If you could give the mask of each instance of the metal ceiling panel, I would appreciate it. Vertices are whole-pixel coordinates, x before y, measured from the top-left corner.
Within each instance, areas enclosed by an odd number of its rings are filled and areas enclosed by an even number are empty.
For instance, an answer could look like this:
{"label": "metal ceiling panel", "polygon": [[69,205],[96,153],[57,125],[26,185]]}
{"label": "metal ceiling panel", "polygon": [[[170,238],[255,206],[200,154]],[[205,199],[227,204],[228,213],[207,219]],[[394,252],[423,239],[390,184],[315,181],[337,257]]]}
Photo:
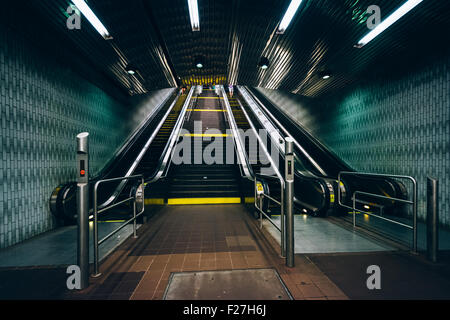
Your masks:
{"label": "metal ceiling panel", "polygon": [[[140,94],[153,89],[181,85],[230,83],[285,90],[309,97],[316,97],[332,94],[354,83],[363,80],[369,72],[393,72],[403,64],[402,68],[407,68],[408,64],[434,54],[447,51],[450,45],[442,38],[450,29],[450,1],[426,0],[370,43],[361,49],[353,47],[369,30],[366,25],[368,7],[374,3],[370,0],[304,0],[285,34],[276,34],[276,28],[291,0],[199,0],[200,31],[193,32],[190,24],[187,0],[168,0],[164,1],[148,0],[88,0],[89,5],[108,29],[114,39],[105,41],[85,19],[80,30],[69,31],[66,26],[68,0],[34,1],[29,3],[38,18],[45,20],[52,28],[41,32],[55,32],[68,42],[55,45],[71,46],[83,54],[84,58],[131,94]],[[386,17],[406,0],[378,0],[376,4],[381,8],[382,19]],[[270,67],[264,71],[256,66],[262,55],[270,60]],[[133,76],[127,75],[125,68],[130,63],[138,72]],[[198,57],[203,58],[204,68],[196,69],[195,62]],[[323,71],[329,71],[333,76],[325,81],[319,74]]]}

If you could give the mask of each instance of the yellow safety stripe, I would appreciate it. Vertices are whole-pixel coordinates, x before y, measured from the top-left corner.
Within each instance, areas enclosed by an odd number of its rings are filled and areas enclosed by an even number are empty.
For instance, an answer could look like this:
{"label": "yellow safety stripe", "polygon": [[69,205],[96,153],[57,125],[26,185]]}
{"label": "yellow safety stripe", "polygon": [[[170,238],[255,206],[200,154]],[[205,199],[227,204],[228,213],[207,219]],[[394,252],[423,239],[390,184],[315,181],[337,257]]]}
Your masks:
{"label": "yellow safety stripe", "polygon": [[226,134],[185,134],[182,136],[197,137],[227,137],[232,135]]}
{"label": "yellow safety stripe", "polygon": [[164,199],[162,198],[155,198],[153,199],[145,199],[144,201],[145,205],[164,205]]}
{"label": "yellow safety stripe", "polygon": [[187,111],[202,112],[225,112],[225,110],[219,109],[187,109]]}
{"label": "yellow safety stripe", "polygon": [[201,205],[206,204],[237,204],[241,203],[241,199],[236,197],[237,198],[230,197],[228,198],[176,198],[168,199],[168,205],[192,205],[197,204]]}
{"label": "yellow safety stripe", "polygon": [[254,203],[255,201],[254,197],[245,197],[245,203]]}
{"label": "yellow safety stripe", "polygon": [[223,99],[223,97],[197,97],[197,99]]}

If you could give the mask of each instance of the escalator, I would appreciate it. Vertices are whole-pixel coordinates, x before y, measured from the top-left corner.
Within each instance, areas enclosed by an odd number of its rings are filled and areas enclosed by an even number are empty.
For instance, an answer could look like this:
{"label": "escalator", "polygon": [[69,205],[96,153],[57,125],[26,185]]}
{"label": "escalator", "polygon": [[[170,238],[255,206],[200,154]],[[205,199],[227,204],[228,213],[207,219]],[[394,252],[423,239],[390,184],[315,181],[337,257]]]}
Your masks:
{"label": "escalator", "polygon": [[[93,191],[93,186],[98,180],[142,174],[146,181],[153,178],[159,167],[171,134],[187,97],[174,90],[146,122],[136,134],[126,144],[118,153],[101,171],[97,176],[90,178],[90,195]],[[69,182],[59,186],[54,190],[50,199],[50,207],[59,224],[71,224],[76,223],[76,182]],[[98,199],[99,209],[117,202],[129,196],[132,189],[136,187],[137,181],[126,181],[102,184],[98,192]],[[124,210],[124,206],[120,206],[99,217],[99,220],[115,219],[119,217],[126,218],[130,210]],[[92,197],[90,197],[90,208],[93,208]]]}
{"label": "escalator", "polygon": [[214,89],[203,89],[196,99],[196,103],[192,106],[184,123],[183,133],[179,138],[174,154],[180,155],[183,160],[180,164],[172,160],[167,177],[167,193],[165,199],[168,205],[203,204],[220,204],[241,203],[242,200],[239,181],[240,177],[239,167],[234,160],[227,160],[228,155],[227,144],[232,143],[233,137],[227,132],[228,127],[221,99]]}
{"label": "escalator", "polygon": [[[305,130],[294,122],[260,93],[256,90],[248,89],[250,96],[261,108],[271,121],[286,136],[292,136],[296,141],[294,148],[296,163],[295,190],[296,195],[295,203],[297,208],[304,212],[322,216],[330,212],[330,208],[335,213],[341,214],[348,211],[337,205],[337,198],[338,188],[340,188],[343,196],[342,202],[347,205],[352,206],[351,196],[355,190],[382,195],[393,198],[407,199],[406,189],[402,183],[393,179],[350,176],[345,176],[338,187],[338,173],[344,171],[351,172],[355,171]],[[359,210],[369,210],[396,215],[404,215],[405,206],[390,200],[378,200],[375,204],[373,198],[360,196],[356,205]],[[315,180],[315,186],[311,187],[306,181]],[[280,169],[284,169],[282,165]]]}

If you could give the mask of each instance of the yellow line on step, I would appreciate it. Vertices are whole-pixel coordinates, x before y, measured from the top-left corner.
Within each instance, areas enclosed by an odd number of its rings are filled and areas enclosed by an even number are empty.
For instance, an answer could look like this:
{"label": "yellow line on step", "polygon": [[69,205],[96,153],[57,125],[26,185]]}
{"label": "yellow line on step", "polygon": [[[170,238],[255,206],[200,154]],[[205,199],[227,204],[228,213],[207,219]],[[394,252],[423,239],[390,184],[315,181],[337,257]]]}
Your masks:
{"label": "yellow line on step", "polygon": [[230,197],[228,198],[176,198],[168,199],[168,205],[192,205],[197,204],[201,205],[206,204],[237,204],[241,203],[241,199],[237,197],[235,198]]}

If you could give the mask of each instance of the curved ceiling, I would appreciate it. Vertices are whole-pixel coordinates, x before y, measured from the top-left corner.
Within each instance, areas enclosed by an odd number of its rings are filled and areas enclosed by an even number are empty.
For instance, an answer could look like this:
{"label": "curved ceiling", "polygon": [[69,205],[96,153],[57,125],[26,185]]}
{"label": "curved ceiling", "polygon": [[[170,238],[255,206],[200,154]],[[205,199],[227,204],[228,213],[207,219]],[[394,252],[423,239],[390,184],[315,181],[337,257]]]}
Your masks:
{"label": "curved ceiling", "polygon": [[[448,49],[449,43],[440,38],[450,29],[450,1],[425,0],[399,21],[369,44],[359,50],[353,46],[369,31],[366,25],[366,8],[375,3],[371,0],[304,0],[285,34],[276,34],[276,28],[291,0],[199,0],[200,32],[193,32],[190,24],[187,0],[152,1],[148,0],[95,0],[86,1],[112,35],[113,40],[104,40],[84,18],[81,30],[68,30],[66,26],[68,0],[47,1],[30,1],[27,5],[32,6],[32,12],[47,22],[51,32],[57,32],[59,41],[67,41],[82,54],[84,58],[130,94],[138,94],[160,88],[182,85],[213,83],[229,83],[285,90],[305,96],[316,97],[335,92],[364,78],[367,73],[379,69],[388,70],[406,59],[419,59],[429,53]],[[377,0],[384,18],[406,0]],[[262,55],[270,60],[270,67],[264,71],[256,66]],[[202,70],[195,67],[195,58],[203,56],[205,66]],[[128,64],[139,71],[131,77],[125,70]],[[329,71],[333,76],[325,81],[319,74],[323,71]]]}

